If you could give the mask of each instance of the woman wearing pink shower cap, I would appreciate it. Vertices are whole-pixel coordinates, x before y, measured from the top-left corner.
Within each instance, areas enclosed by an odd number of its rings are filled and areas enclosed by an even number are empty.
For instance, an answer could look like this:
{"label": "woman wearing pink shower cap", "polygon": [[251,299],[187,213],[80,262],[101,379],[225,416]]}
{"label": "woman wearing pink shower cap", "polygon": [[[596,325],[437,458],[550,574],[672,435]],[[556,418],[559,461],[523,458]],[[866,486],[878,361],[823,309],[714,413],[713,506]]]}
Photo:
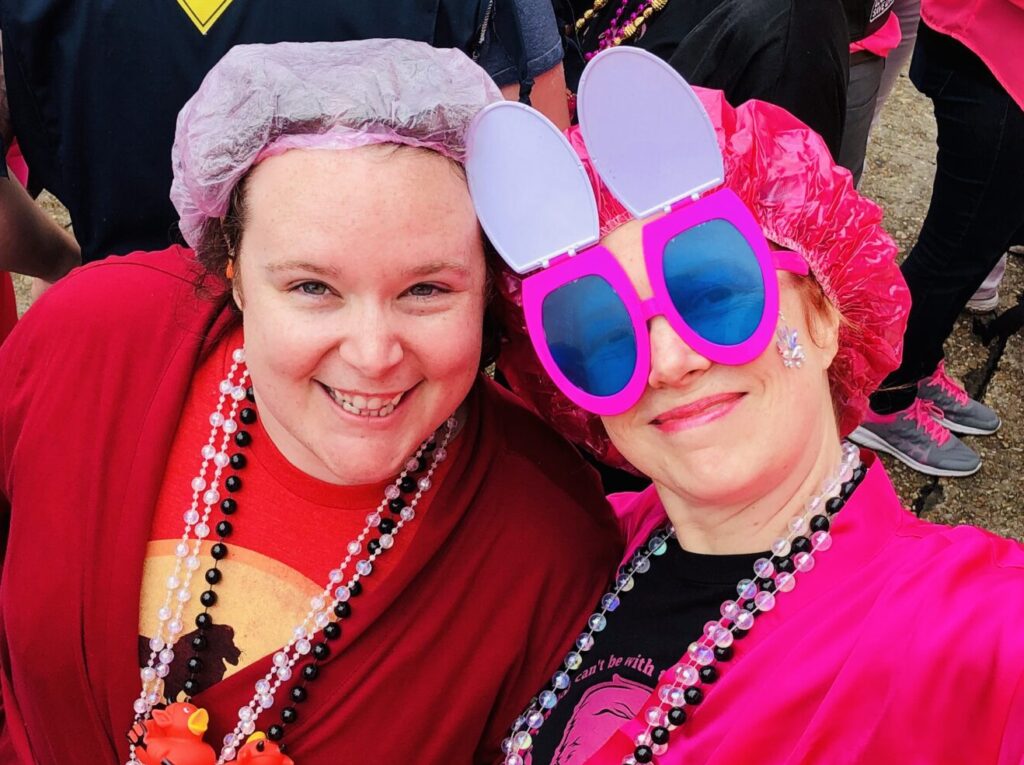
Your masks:
{"label": "woman wearing pink shower cap", "polygon": [[[462,165],[468,120],[500,95],[484,71],[459,52],[401,40],[236,47],[214,68],[178,118],[172,196],[190,246],[91,263],[55,285],[19,324],[0,353],[0,501],[5,554],[0,602],[0,761],[57,765],[125,762],[201,765],[232,761],[308,765],[350,761],[448,763],[493,762],[506,726],[575,632],[575,615],[600,594],[602,575],[621,555],[621,539],[592,472],[572,448],[480,373],[492,353],[483,327],[489,292],[487,264]],[[511,552],[529,549],[529,566]]]}
{"label": "woman wearing pink shower cap", "polygon": [[[827,763],[1020,763],[1024,753],[1024,548],[976,528],[932,525],[904,510],[879,460],[842,440],[863,414],[868,394],[898,362],[909,299],[877,206],[855,194],[848,171],[836,168],[820,138],[777,106],[753,101],[732,109],[716,91],[693,91],[662,63],[638,51],[604,53],[588,65],[579,96],[580,126],[565,139],[520,107],[491,106],[478,117],[470,136],[469,182],[484,229],[511,269],[500,284],[510,322],[521,329],[501,361],[512,386],[557,428],[605,459],[627,464],[654,482],[644,492],[612,497],[627,538],[627,553],[606,592],[585,615],[560,667],[514,722],[505,744],[505,765]],[[513,131],[540,161],[503,160]],[[513,214],[492,191],[518,191]],[[527,237],[513,224],[524,219],[538,224]]]}

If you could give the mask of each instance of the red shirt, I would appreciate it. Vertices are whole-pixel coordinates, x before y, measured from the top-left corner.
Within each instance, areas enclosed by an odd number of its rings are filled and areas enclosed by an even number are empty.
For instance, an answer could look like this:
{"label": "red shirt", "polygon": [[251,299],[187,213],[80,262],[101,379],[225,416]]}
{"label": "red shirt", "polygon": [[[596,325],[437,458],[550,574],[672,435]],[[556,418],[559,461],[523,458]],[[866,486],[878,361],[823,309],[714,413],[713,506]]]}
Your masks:
{"label": "red shirt", "polygon": [[[125,761],[132,703],[139,690],[138,633],[142,571],[174,438],[196,369],[238,321],[225,296],[201,297],[190,251],[174,248],[163,252],[114,258],[79,269],[46,292],[0,350],[0,515],[7,533],[0,601],[0,656],[4,722],[0,737],[0,763],[85,764]],[[605,586],[621,551],[621,542],[594,475],[574,450],[492,383],[482,377],[467,400],[469,412],[458,449],[425,517],[391,572],[353,602],[353,613],[284,740],[298,765],[334,765],[349,758],[385,763],[491,763],[512,720],[554,671]],[[195,697],[212,715],[207,741],[218,742],[265,668],[256,661]]]}
{"label": "red shirt", "polygon": [[[368,514],[380,506],[388,482],[358,486],[339,486],[321,481],[292,466],[273,444],[258,419],[254,425],[242,426],[253,437],[250,447],[229,449],[247,459],[244,467],[223,474],[221,494],[235,497],[240,510],[226,516],[216,508],[208,521],[211,528],[224,519],[231,523],[228,558],[217,565],[224,578],[213,588],[219,600],[210,611],[216,626],[205,632],[210,644],[200,657],[204,663],[196,678],[202,690],[277,651],[291,638],[292,628],[303,622],[312,598],[322,594],[329,574],[346,555],[346,545],[363,531]],[[184,527],[183,514],[192,504],[192,482],[201,463],[200,448],[209,439],[209,416],[218,401],[218,385],[232,364],[231,352],[244,344],[240,325],[222,340],[196,370],[173,443],[146,552],[140,614],[140,664],[144,667],[149,657],[149,639],[156,633],[159,609],[166,595],[166,580],[174,571],[176,549]],[[373,593],[394,568],[424,523],[434,494],[432,489],[417,503],[415,519],[400,530],[391,549],[375,560],[372,575],[362,580],[365,594]],[[193,597],[182,614],[186,629],[179,644],[187,647],[196,631],[193,620],[204,609],[197,596],[205,587],[201,577],[214,563],[209,550],[218,537],[215,533],[201,545],[201,567],[193,577]],[[178,652],[165,685],[168,697],[176,698],[188,674],[185,664],[193,653],[187,648]],[[432,479],[435,486],[442,484],[463,440],[456,437],[448,447],[449,458],[439,465]],[[235,496],[223,489],[223,480],[234,473],[243,481],[243,488]],[[346,582],[354,570],[354,560],[347,569]]]}

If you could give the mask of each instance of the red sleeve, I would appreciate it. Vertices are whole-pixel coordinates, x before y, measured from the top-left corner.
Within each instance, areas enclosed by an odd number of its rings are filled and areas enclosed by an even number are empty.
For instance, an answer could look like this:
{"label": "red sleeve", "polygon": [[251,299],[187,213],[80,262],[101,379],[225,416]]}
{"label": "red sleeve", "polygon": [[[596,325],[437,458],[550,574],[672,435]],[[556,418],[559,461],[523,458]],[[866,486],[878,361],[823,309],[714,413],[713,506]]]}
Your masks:
{"label": "red sleeve", "polygon": [[[10,426],[10,408],[7,404],[12,400],[11,385],[15,376],[15,365],[11,359],[12,343],[7,343],[0,347],[0,562],[5,558],[9,531],[11,504],[9,498],[9,482],[8,478],[9,452],[8,445],[12,438],[9,432]],[[6,645],[6,633],[2,609],[0,609],[0,765],[18,765],[20,761],[14,746],[11,733],[8,706],[6,702],[9,675]]]}
{"label": "red sleeve", "polygon": [[[518,660],[510,666],[500,695],[488,719],[484,737],[473,761],[492,764],[500,759],[499,743],[508,735],[513,721],[549,682],[614,576],[622,551],[622,540],[604,496],[597,475],[566,442],[546,448],[533,436],[509,430],[503,433],[507,447],[501,460],[503,480],[490,478],[487,488],[493,497],[513,497],[500,512],[515,519],[516,530],[503,538],[522,540],[505,554],[522,557],[520,582],[501,586],[502,595],[509,600],[508,609],[522,613],[520,624],[511,629],[509,648],[519,648]],[[533,451],[517,448],[532,439]],[[520,465],[538,460],[527,469]],[[533,417],[522,411],[522,420]]]}
{"label": "red sleeve", "polygon": [[[4,695],[0,689],[0,764],[16,763],[7,725],[4,700]],[[5,552],[8,532],[10,506],[5,496],[0,493],[0,560]],[[0,661],[0,677],[6,678],[6,657]],[[4,631],[2,613],[0,611],[0,645],[4,644],[3,637]],[[5,680],[0,680],[0,688],[6,684]]]}

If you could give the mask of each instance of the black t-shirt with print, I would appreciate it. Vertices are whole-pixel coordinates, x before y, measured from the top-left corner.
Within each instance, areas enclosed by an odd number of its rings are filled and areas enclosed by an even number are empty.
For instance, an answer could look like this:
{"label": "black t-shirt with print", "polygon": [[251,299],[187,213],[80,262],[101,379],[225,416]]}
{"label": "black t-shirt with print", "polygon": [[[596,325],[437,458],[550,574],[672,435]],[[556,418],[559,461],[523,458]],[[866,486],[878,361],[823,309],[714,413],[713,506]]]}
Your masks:
{"label": "black t-shirt with print", "polygon": [[606,630],[596,634],[593,648],[584,654],[584,664],[574,673],[571,685],[560,697],[559,702],[533,740],[532,765],[566,765],[584,762],[613,732],[637,713],[652,691],[661,672],[678,662],[689,644],[700,636],[708,620],[718,618],[722,601],[736,597],[736,583],[752,576],[753,562],[764,554],[710,555],[687,552],[674,539],[669,541],[662,556],[651,556],[650,571],[636,576],[634,588],[622,594],[620,606],[608,616]]}

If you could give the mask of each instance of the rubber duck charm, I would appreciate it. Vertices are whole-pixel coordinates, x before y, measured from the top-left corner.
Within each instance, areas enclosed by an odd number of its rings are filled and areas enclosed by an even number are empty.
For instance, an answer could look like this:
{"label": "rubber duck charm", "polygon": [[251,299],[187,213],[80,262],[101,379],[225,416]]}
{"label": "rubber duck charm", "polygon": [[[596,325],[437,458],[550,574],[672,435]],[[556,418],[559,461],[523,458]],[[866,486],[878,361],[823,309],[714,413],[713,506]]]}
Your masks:
{"label": "rubber duck charm", "polygon": [[249,737],[246,743],[240,750],[236,761],[243,765],[294,765],[294,760],[282,753],[278,744],[267,739],[263,732],[256,732]]}
{"label": "rubber duck charm", "polygon": [[[208,727],[209,716],[206,710],[187,702],[176,702],[162,709],[154,709],[150,719],[134,724],[129,739],[135,747],[135,757],[141,765],[216,765],[217,755],[213,748],[202,740]],[[293,760],[282,752],[278,744],[267,739],[263,732],[254,732],[239,750],[235,761],[247,765],[295,765]]]}
{"label": "rubber duck charm", "polygon": [[132,742],[135,746],[135,758],[143,765],[215,765],[217,757],[212,747],[202,740],[209,723],[209,716],[206,710],[187,702],[176,702],[162,709],[153,709],[150,719],[137,723],[132,729]]}

